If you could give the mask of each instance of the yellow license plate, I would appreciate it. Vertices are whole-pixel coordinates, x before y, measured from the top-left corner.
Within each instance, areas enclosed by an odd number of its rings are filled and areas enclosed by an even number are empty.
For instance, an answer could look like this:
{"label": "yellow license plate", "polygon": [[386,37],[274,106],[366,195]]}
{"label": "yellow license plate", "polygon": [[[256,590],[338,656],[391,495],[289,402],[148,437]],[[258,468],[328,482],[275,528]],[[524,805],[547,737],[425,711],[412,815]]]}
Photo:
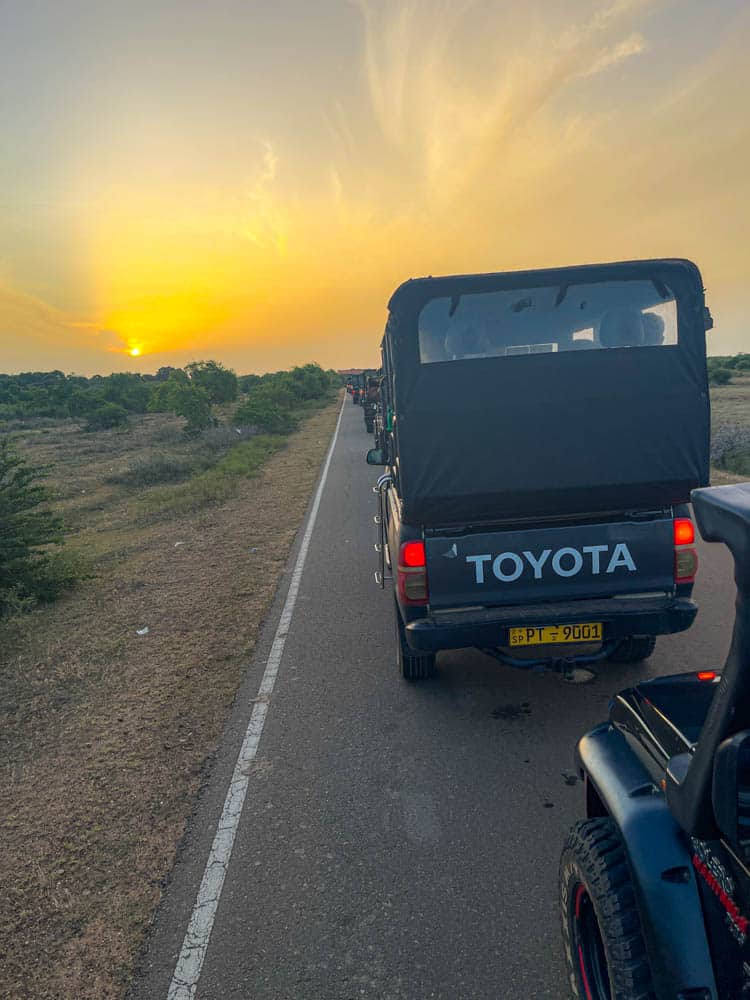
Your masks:
{"label": "yellow license plate", "polygon": [[538,627],[509,628],[509,645],[512,647],[553,644],[602,642],[603,636],[603,623],[580,623],[576,624]]}

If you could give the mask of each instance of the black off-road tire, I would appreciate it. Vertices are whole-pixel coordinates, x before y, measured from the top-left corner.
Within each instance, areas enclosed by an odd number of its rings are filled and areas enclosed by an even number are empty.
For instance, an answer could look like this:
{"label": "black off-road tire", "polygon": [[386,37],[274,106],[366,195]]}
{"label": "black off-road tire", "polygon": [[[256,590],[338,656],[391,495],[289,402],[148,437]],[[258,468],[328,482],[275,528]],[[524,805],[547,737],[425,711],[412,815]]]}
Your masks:
{"label": "black off-road tire", "polygon": [[621,837],[615,823],[609,818],[598,818],[576,824],[567,838],[560,861],[560,896],[563,938],[571,996],[577,1000],[654,1000],[652,978],[631,876]]}
{"label": "black off-road tire", "polygon": [[398,605],[395,605],[395,638],[397,667],[402,678],[409,681],[425,680],[433,676],[435,672],[436,653],[416,653],[409,647],[405,637],[405,632]]}
{"label": "black off-road tire", "polygon": [[630,663],[639,662],[650,657],[654,650],[656,642],[656,636],[631,636],[620,643],[608,657],[609,661],[615,663]]}
{"label": "black off-road tire", "polygon": [[373,433],[374,425],[372,420],[366,420],[365,422],[366,432],[371,434]]}

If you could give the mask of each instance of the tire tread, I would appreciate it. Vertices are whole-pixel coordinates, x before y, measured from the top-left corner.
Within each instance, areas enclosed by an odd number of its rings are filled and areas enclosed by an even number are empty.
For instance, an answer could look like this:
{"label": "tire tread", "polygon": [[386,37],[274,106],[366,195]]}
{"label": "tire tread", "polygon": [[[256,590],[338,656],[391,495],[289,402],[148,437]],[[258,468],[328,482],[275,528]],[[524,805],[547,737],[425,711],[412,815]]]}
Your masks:
{"label": "tire tread", "polygon": [[563,932],[572,997],[583,998],[584,994],[579,981],[578,963],[573,960],[569,896],[573,886],[583,882],[593,903],[603,940],[613,989],[613,1000],[654,1000],[651,972],[629,867],[621,837],[613,820],[606,817],[579,822],[570,832],[561,855],[560,872]]}

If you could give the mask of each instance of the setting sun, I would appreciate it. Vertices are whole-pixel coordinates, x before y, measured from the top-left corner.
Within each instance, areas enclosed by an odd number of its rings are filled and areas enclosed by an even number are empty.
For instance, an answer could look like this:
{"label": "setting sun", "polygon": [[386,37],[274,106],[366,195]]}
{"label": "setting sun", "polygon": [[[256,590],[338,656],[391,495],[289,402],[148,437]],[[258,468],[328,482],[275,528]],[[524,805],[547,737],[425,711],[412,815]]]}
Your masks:
{"label": "setting sun", "polygon": [[137,357],[141,355],[141,349],[138,347],[134,347],[130,348],[129,353],[132,357]]}

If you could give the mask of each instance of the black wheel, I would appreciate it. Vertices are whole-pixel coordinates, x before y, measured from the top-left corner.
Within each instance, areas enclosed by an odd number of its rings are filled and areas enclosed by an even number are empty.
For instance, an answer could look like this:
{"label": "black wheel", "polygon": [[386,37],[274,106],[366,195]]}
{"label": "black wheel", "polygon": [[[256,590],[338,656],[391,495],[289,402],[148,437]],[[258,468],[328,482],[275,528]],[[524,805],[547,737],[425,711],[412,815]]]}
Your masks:
{"label": "black wheel", "polygon": [[365,422],[366,432],[371,434],[372,432],[373,434],[373,429],[374,425],[372,420],[368,420],[366,421]]}
{"label": "black wheel", "polygon": [[403,679],[412,681],[426,679],[434,676],[435,668],[436,654],[432,653],[417,654],[407,645],[404,628],[400,612],[397,605],[395,605],[395,622],[396,656],[398,669]]}
{"label": "black wheel", "polygon": [[568,836],[560,861],[560,895],[563,937],[571,994],[577,1000],[654,1000],[652,979],[631,877],[621,838],[614,822],[607,817],[578,823]]}
{"label": "black wheel", "polygon": [[656,642],[656,636],[632,636],[622,641],[608,657],[610,662],[619,663],[629,663],[638,662],[646,659],[653,653]]}

